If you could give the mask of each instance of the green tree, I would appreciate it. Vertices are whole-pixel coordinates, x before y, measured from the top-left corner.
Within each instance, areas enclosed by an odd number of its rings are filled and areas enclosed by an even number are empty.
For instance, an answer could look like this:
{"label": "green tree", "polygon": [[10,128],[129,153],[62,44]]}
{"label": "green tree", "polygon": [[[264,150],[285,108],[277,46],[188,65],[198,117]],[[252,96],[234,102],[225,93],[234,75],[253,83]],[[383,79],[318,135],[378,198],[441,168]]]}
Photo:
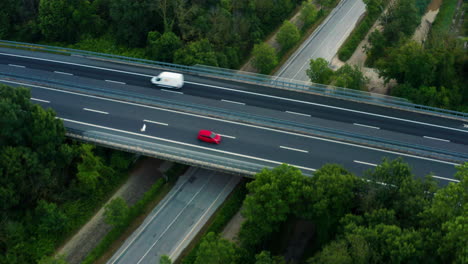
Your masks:
{"label": "green tree", "polygon": [[305,30],[311,26],[317,20],[318,14],[317,8],[315,6],[312,1],[313,0],[308,0],[303,2],[300,15],[299,18],[302,22],[302,30]]}
{"label": "green tree", "polygon": [[174,55],[174,63],[178,64],[189,65],[194,65],[199,64],[211,66],[218,66],[216,54],[210,42],[206,39],[200,39],[202,40],[195,41],[188,44],[187,46],[176,51]]}
{"label": "green tree", "polygon": [[404,37],[408,37],[412,35],[414,31],[420,22],[420,17],[417,10],[415,5],[415,1],[411,0],[397,0],[397,2],[391,6],[381,20],[384,27],[383,34],[389,43],[395,44]]}
{"label": "green tree", "polygon": [[259,73],[268,74],[276,67],[278,63],[278,59],[276,54],[275,49],[266,43],[261,43],[255,45],[252,52],[253,56],[252,63],[255,68],[261,72]]}
{"label": "green tree", "polygon": [[109,6],[109,13],[113,27],[112,33],[114,31],[117,42],[133,47],[141,46],[145,45],[147,33],[151,27],[150,24],[151,19],[154,19],[155,15],[150,9],[148,0],[126,1],[128,0],[111,0]]}
{"label": "green tree", "polygon": [[383,57],[385,53],[385,50],[388,45],[381,31],[377,30],[374,30],[369,36],[368,40],[369,44],[364,47],[365,50],[368,57],[366,60],[366,64],[370,66],[373,66],[377,59]]}
{"label": "green tree", "polygon": [[95,146],[88,144],[82,144],[81,147],[81,162],[77,165],[78,170],[77,177],[83,188],[87,191],[91,191],[95,189],[99,181],[102,177],[101,172],[106,168],[100,157],[94,155],[93,150]]}
{"label": "green tree", "polygon": [[283,257],[279,256],[271,256],[271,253],[268,251],[261,251],[260,253],[255,256],[255,264],[286,264],[286,262]]}
{"label": "green tree", "polygon": [[227,240],[221,238],[213,232],[209,232],[202,240],[197,251],[197,255],[194,264],[217,264],[221,263],[230,264],[235,264],[238,257],[235,245]]}
{"label": "green tree", "polygon": [[334,73],[328,66],[329,63],[324,59],[322,58],[319,58],[315,59],[311,59],[310,61],[310,65],[309,69],[306,70],[306,74],[310,77],[311,82],[325,84],[329,84],[334,74]]}
{"label": "green tree", "polygon": [[172,262],[170,258],[168,258],[170,257],[166,255],[162,255],[160,258],[160,259],[159,263],[162,264],[172,264]]}
{"label": "green tree", "polygon": [[68,219],[64,213],[60,211],[55,203],[49,203],[43,200],[40,200],[35,210],[35,217],[37,220],[38,225],[37,226],[37,232],[40,237],[52,237],[56,236],[65,231],[67,222]]}
{"label": "green tree", "polygon": [[72,31],[70,20],[71,18],[70,5],[69,1],[65,0],[40,0],[39,9],[39,27],[42,33],[47,40],[52,41],[57,41],[69,40],[70,35]]}
{"label": "green tree", "polygon": [[335,76],[334,85],[339,87],[343,87],[358,90],[365,90],[368,80],[356,65],[352,66],[346,64],[340,68],[335,72]]}
{"label": "green tree", "polygon": [[168,62],[172,62],[174,57],[175,52],[182,47],[182,42],[179,37],[172,32],[166,32],[161,35],[157,32],[149,32],[148,35],[148,47],[147,45],[148,52],[152,59],[160,61]]}
{"label": "green tree", "polygon": [[333,241],[325,247],[318,253],[312,258],[307,261],[307,264],[333,264],[337,263],[344,264],[350,264],[354,263],[353,260],[348,251],[348,246],[345,240],[336,240],[338,241]]}
{"label": "green tree", "polygon": [[13,18],[13,17],[15,10],[18,6],[18,1],[14,0],[2,0],[4,1],[0,1],[0,39],[6,39],[6,38],[10,32],[12,24]]}
{"label": "green tree", "polygon": [[117,227],[123,225],[128,217],[129,213],[129,208],[125,200],[120,197],[119,197],[110,201],[105,207],[104,215],[106,223],[114,227]]}
{"label": "green tree", "polygon": [[294,24],[287,20],[286,20],[280,28],[278,33],[276,37],[277,42],[281,45],[282,52],[285,52],[294,46],[298,42],[300,38],[300,34],[298,29]]}

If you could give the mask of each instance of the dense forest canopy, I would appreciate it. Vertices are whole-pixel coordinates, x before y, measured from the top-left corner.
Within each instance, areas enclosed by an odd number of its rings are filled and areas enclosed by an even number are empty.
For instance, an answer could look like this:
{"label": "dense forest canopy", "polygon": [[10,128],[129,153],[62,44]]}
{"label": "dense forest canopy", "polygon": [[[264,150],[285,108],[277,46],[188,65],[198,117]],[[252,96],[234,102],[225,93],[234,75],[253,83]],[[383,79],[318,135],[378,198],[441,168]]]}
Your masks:
{"label": "dense forest canopy", "polygon": [[260,42],[263,38],[281,24],[302,1],[297,0],[141,0],[130,1],[126,0],[5,0],[0,2],[0,38],[34,42],[56,42],[73,43],[85,38],[99,38],[105,36],[112,38],[117,43],[132,48],[136,47],[145,48],[148,55],[155,60],[187,64],[201,63],[216,66],[231,68],[237,68],[254,43]]}

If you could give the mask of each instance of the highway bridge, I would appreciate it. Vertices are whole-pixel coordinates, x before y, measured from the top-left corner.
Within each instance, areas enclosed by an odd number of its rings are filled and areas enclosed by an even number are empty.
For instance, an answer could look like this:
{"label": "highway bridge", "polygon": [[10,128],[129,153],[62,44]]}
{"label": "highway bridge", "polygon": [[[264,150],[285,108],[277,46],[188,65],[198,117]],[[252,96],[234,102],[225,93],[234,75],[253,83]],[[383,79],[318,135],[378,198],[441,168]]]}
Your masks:
{"label": "highway bridge", "polygon": [[[194,67],[160,64],[155,65],[143,60],[130,61],[122,57],[107,57],[103,55],[50,47],[38,48],[34,51],[4,47],[6,42],[0,42],[0,82],[14,86],[25,86],[31,88],[32,101],[46,108],[51,107],[64,122],[70,136],[103,145],[176,161],[250,176],[264,167],[273,167],[285,162],[298,167],[306,174],[311,174],[326,163],[336,163],[359,175],[374,167],[385,157],[391,158],[402,157],[411,165],[416,176],[421,177],[431,173],[442,185],[454,180],[455,165],[468,160],[468,119],[466,114],[429,108],[423,109],[400,100],[370,95],[341,89],[341,96],[336,96],[337,89],[322,88],[322,94],[313,90],[297,89],[287,82],[277,85],[255,82],[262,77],[237,75],[230,71],[224,75],[207,73]],[[168,68],[172,71],[178,71],[185,74],[186,85],[180,90],[161,89],[151,85],[150,78]],[[212,145],[197,141],[196,135],[199,129],[213,130],[224,137],[221,145]],[[205,68],[219,73],[223,69]],[[46,49],[53,52],[38,52],[37,49]],[[15,43],[10,46],[26,46]]]}

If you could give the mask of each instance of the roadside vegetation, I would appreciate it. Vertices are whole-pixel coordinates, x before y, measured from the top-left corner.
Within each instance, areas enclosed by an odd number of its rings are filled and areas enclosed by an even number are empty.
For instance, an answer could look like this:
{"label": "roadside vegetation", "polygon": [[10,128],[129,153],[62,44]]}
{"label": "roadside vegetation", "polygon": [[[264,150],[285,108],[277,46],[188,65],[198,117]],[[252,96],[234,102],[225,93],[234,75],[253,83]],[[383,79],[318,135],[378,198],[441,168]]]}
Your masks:
{"label": "roadside vegetation", "polygon": [[[300,222],[307,222],[314,226],[311,236],[301,258],[293,260],[309,263],[333,264],[338,263],[464,263],[468,260],[466,228],[468,221],[468,162],[459,167],[455,177],[461,182],[451,183],[439,189],[432,177],[417,178],[413,175],[409,166],[400,159],[384,161],[366,174],[365,179],[359,178],[337,165],[326,165],[314,173],[314,177],[303,176],[299,169],[286,165],[282,165],[272,170],[265,169],[256,175],[254,180],[247,184],[248,194],[243,203],[242,215],[246,218],[239,233],[239,243],[233,243],[221,238],[214,231],[205,235],[196,250],[189,259],[184,259],[181,263],[275,263],[280,264],[293,259],[284,259],[285,249],[291,241],[285,241],[285,230],[292,230]],[[302,237],[309,235],[302,233]]]}
{"label": "roadside vegetation", "polygon": [[0,84],[0,207],[0,263],[10,264],[21,263],[48,263],[48,255],[53,254],[56,248],[87,222],[109,197],[127,178],[127,172],[134,158],[131,154],[79,143],[66,139],[64,126],[51,109],[44,110],[40,105],[30,103],[30,91],[25,88],[14,88]]}
{"label": "roadside vegetation", "polygon": [[371,28],[380,16],[390,0],[365,0],[366,8],[366,13],[362,19],[351,33],[347,39],[343,44],[338,51],[338,58],[342,61],[347,61],[353,54],[360,43],[365,37]]}
{"label": "roadside vegetation", "polygon": [[329,62],[322,58],[319,58],[310,60],[309,69],[306,70],[306,75],[310,78],[311,82],[328,85],[331,85],[358,90],[365,90],[368,79],[364,76],[359,67],[355,65],[353,66],[346,64],[341,67],[336,71],[334,71],[328,67]]}
{"label": "roadside vegetation", "polygon": [[63,0],[43,0],[29,1],[9,0],[0,2],[0,38],[14,40],[55,45],[130,56],[144,57],[149,59],[187,65],[200,64],[230,68],[238,68],[250,53],[254,44],[262,42],[265,37],[276,29],[301,4],[303,0],[290,0],[268,1],[264,0],[246,1],[232,1],[160,0],[156,1],[144,0],[135,1],[119,0],[87,0],[83,1]]}
{"label": "roadside vegetation", "polygon": [[390,9],[388,14],[381,20],[386,21],[382,32],[376,30],[370,35],[369,40],[370,45],[367,49],[368,58],[366,62],[369,66],[377,68],[381,77],[387,82],[394,79],[398,84],[392,91],[392,95],[406,98],[415,103],[442,108],[468,112],[468,78],[466,72],[468,57],[462,42],[448,30],[451,19],[454,14],[452,1],[444,1],[439,14],[436,19],[428,40],[422,44],[414,42],[411,38],[420,21],[420,16],[414,2],[406,0],[398,0]]}

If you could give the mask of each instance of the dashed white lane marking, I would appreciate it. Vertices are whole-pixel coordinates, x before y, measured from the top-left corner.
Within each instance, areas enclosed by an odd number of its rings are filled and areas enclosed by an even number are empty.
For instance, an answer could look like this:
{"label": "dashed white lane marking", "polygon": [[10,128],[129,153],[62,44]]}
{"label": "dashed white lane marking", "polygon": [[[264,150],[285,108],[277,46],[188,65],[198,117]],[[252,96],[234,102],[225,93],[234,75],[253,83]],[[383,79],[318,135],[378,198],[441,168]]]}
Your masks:
{"label": "dashed white lane marking", "polygon": [[435,140],[446,142],[450,142],[450,140],[443,139],[432,137],[426,136],[422,136],[425,138]]}
{"label": "dashed white lane marking", "polygon": [[171,90],[161,89],[161,91],[170,92],[172,93],[183,94],[183,92],[173,91]]}
{"label": "dashed white lane marking", "polygon": [[436,178],[445,180],[455,182],[460,182],[459,180],[447,178],[439,176],[433,175],[431,176],[434,178]]}
{"label": "dashed white lane marking", "polygon": [[371,126],[357,123],[353,123],[353,125],[364,127],[375,129],[381,129],[379,127]]}
{"label": "dashed white lane marking", "polygon": [[84,108],[83,109],[83,110],[93,112],[104,114],[110,114],[107,112],[101,111],[92,109]]}
{"label": "dashed white lane marking", "polygon": [[62,72],[58,71],[54,71],[54,73],[65,75],[73,76],[72,75],[74,74],[70,73]]}
{"label": "dashed white lane marking", "polygon": [[465,128],[468,128],[468,124],[463,124],[464,129]]}
{"label": "dashed white lane marking", "polygon": [[50,101],[39,99],[35,98],[31,98],[31,100],[42,102],[46,103],[50,103]]}
{"label": "dashed white lane marking", "polygon": [[9,66],[14,67],[23,68],[27,68],[25,66],[13,64],[8,64]]}
{"label": "dashed white lane marking", "polygon": [[169,125],[166,123],[158,122],[150,120],[146,120],[146,119],[142,121],[155,124],[167,126]]}
{"label": "dashed white lane marking", "polygon": [[280,148],[294,151],[306,153],[309,153],[309,151],[305,150],[298,149],[294,148],[292,148],[284,146],[279,146]]}
{"label": "dashed white lane marking", "polygon": [[376,164],[370,163],[356,160],[352,160],[356,163],[372,166],[375,167],[378,165]]}
{"label": "dashed white lane marking", "polygon": [[245,105],[245,103],[233,101],[229,100],[221,99],[221,101],[235,104],[244,105]]}
{"label": "dashed white lane marking", "polygon": [[221,134],[219,134],[220,136],[233,139],[235,139],[237,138],[232,136]]}
{"label": "dashed white lane marking", "polygon": [[302,113],[295,112],[289,111],[284,111],[287,113],[298,115],[304,116],[311,117],[311,115]]}
{"label": "dashed white lane marking", "polygon": [[[414,155],[401,152],[392,151],[350,143],[344,142],[307,135],[285,131],[280,130],[271,128],[264,127],[227,120],[204,116],[202,115],[182,112],[174,110],[161,108],[159,107],[149,106],[131,102],[120,101],[115,99],[105,98],[93,95],[82,94],[75,92],[60,90],[58,89],[23,83],[14,81],[0,80],[0,82],[18,84],[57,92],[70,94],[112,102],[120,103],[130,105],[151,109],[174,113],[190,116],[211,120],[215,120],[220,122],[234,124],[243,126],[256,128],[264,130],[273,131],[279,133],[293,135],[328,142],[350,146],[365,149],[407,157],[430,161],[439,163],[451,165],[455,166],[461,164]],[[296,165],[290,164],[299,168],[304,168]],[[282,162],[278,162],[277,164],[282,164]],[[79,122],[78,120],[73,122]],[[311,168],[306,168],[304,169],[310,169]],[[135,134],[140,136],[140,134]],[[67,120],[62,118],[60,119]]]}
{"label": "dashed white lane marking", "polygon": [[109,80],[104,80],[107,82],[119,84],[124,84],[124,85],[127,83],[117,81]]}
{"label": "dashed white lane marking", "polygon": [[[198,85],[235,92],[261,96],[264,97],[277,99],[305,104],[318,106],[328,108],[345,111],[356,113],[384,118],[417,124],[429,126],[461,132],[468,133],[468,131],[462,129],[449,127],[416,121],[400,118],[361,111],[339,107],[329,105],[321,104],[310,102],[270,95],[246,91],[239,90],[218,86],[186,81],[186,83]],[[39,58],[35,57],[20,55],[4,53],[0,52],[0,55],[17,57],[53,62],[62,64],[73,65],[83,67],[103,70],[122,73],[146,77],[153,77],[152,75],[144,74],[113,69],[82,64],[48,59]],[[72,55],[70,56],[74,56],[83,57],[80,55]]]}

